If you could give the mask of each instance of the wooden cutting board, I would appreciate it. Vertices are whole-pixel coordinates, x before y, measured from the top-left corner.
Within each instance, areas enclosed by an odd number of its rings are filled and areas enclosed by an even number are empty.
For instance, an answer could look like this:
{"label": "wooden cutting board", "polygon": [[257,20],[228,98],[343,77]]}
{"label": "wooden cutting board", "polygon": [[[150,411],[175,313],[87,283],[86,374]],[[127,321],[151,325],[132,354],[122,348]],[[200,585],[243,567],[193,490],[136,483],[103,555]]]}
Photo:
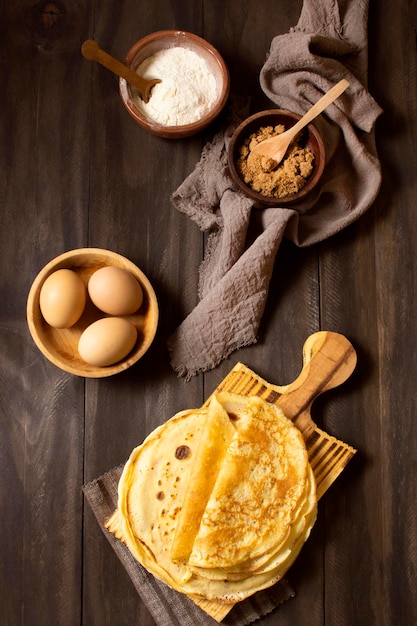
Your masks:
{"label": "wooden cutting board", "polygon": [[[300,374],[294,382],[285,386],[274,385],[264,380],[240,362],[234,367],[213,393],[225,391],[247,396],[259,396],[281,408],[300,430],[305,439],[310,461],[316,479],[318,500],[322,496],[338,476],[355,453],[355,449],[318,428],[311,418],[311,407],[313,402],[320,394],[341,384],[349,377],[355,368],[357,359],[355,350],[349,341],[341,334],[325,331],[321,331],[310,336],[306,341],[303,348],[303,366]],[[221,622],[234,606],[199,600],[192,598],[194,602],[215,620]],[[209,397],[204,405],[209,404]]]}

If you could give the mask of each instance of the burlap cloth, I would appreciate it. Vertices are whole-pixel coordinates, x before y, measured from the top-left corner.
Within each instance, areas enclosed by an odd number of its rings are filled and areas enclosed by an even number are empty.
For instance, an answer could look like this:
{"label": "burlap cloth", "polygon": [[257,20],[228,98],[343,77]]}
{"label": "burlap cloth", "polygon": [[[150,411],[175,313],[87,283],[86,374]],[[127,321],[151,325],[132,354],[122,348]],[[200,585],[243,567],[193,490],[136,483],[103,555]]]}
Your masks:
{"label": "burlap cloth", "polygon": [[[277,36],[272,42],[269,54],[260,74],[261,87],[275,105],[302,114],[325,92],[343,77],[350,82],[349,90],[316,121],[324,139],[327,153],[327,164],[319,192],[293,209],[255,209],[263,231],[255,238],[249,233],[253,204],[234,189],[227,171],[226,147],[238,120],[233,121],[206,146],[195,169],[174,194],[173,201],[176,207],[191,217],[202,230],[209,232],[207,253],[200,269],[200,302],[173,335],[169,343],[173,366],[180,374],[189,376],[212,368],[235,349],[254,342],[264,308],[276,253],[284,235],[299,246],[312,245],[339,231],[359,217],[372,204],[380,185],[380,169],[374,143],[374,124],[381,110],[367,92],[367,0],[311,0],[305,0],[299,22],[288,34]],[[209,626],[217,623],[188,599],[157,580],[137,563],[125,546],[103,527],[117,506],[117,487],[122,467],[118,467],[84,486],[84,493],[102,530],[126,569],[134,585],[158,626]],[[236,605],[222,623],[234,626],[244,626],[267,614],[293,595],[294,591],[287,581],[283,580],[276,585]]]}
{"label": "burlap cloth", "polygon": [[[201,229],[209,233],[205,257],[200,267],[199,303],[168,340],[172,366],[177,373],[188,378],[199,372],[211,369],[234,350],[255,342],[265,305],[277,251],[284,236],[300,247],[310,246],[327,238],[340,231],[362,215],[372,204],[379,190],[381,179],[380,166],[375,146],[375,121],[382,111],[367,91],[367,36],[368,0],[304,0],[299,22],[289,33],[274,38],[267,59],[260,72],[260,86],[273,105],[302,114],[338,81],[345,77],[350,83],[348,90],[315,121],[324,141],[326,150],[326,165],[319,190],[294,208],[254,208],[253,203],[234,188],[227,169],[227,145],[238,121],[233,121],[206,146],[195,169],[173,194],[172,201],[176,208],[190,217]],[[254,238],[251,226],[255,218],[260,231]]]}

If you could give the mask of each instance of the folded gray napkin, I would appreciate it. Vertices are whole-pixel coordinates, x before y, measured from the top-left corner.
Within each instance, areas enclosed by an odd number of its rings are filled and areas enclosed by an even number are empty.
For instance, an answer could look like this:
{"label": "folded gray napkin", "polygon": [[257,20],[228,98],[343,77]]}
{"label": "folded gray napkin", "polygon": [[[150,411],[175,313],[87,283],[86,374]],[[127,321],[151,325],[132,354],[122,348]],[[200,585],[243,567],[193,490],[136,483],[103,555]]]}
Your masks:
{"label": "folded gray napkin", "polygon": [[[227,164],[227,146],[238,121],[233,120],[204,147],[200,160],[193,171],[173,194],[172,201],[176,208],[190,217],[209,236],[205,257],[200,267],[199,303],[170,337],[168,343],[172,366],[177,373],[187,378],[216,366],[234,350],[255,342],[268,294],[268,289],[277,251],[284,236],[300,247],[312,245],[340,231],[362,215],[372,204],[379,190],[381,179],[380,167],[375,145],[375,122],[382,111],[367,91],[367,34],[368,0],[304,0],[299,22],[289,33],[274,38],[260,74],[260,84],[263,91],[277,107],[303,114],[340,79],[346,78],[350,84],[348,90],[315,121],[324,141],[326,150],[326,166],[319,189],[298,205],[287,209],[281,208],[254,208],[253,202],[236,190],[229,176]],[[256,236],[253,235],[253,222],[256,222]]]}
{"label": "folded gray napkin", "polygon": [[[158,626],[213,626],[218,623],[184,595],[175,591],[157,579],[143,568],[134,558],[124,544],[105,528],[105,524],[117,507],[117,489],[123,466],[119,466],[111,470],[99,478],[86,484],[83,489],[86,498],[91,507],[100,527],[127,571],[138,593]],[[294,591],[288,582],[283,579],[269,589],[259,592],[254,596],[237,604],[221,623],[227,626],[245,626],[268,614],[289,598],[294,596]]]}

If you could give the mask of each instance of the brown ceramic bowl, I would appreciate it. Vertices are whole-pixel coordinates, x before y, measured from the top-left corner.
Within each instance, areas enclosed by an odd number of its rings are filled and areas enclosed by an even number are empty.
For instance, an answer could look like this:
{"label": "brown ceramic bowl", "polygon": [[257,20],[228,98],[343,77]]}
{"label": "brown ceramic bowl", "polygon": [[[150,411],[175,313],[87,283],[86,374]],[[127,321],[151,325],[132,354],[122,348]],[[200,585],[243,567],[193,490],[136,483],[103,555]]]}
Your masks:
{"label": "brown ceramic bowl", "polygon": [[230,141],[228,149],[228,162],[230,174],[238,189],[250,198],[261,205],[279,207],[291,205],[301,201],[315,188],[319,181],[323,172],[325,164],[325,150],[322,138],[314,125],[310,124],[301,131],[302,135],[299,143],[310,148],[314,155],[314,170],[304,186],[297,193],[281,198],[265,196],[257,192],[244,182],[239,173],[237,166],[239,151],[243,143],[252,133],[265,126],[273,126],[282,124],[287,129],[294,125],[301,117],[294,113],[278,109],[273,109],[257,113],[249,117],[240,124],[235,131]]}
{"label": "brown ceramic bowl", "polygon": [[[149,348],[154,338],[158,322],[158,305],[154,290],[148,279],[139,268],[126,258],[114,252],[97,248],[82,248],[66,252],[50,261],[37,275],[29,292],[27,304],[27,320],[30,332],[35,343],[46,358],[59,368],[74,375],[90,378],[108,377],[127,369],[139,360]],[[137,312],[126,317],[137,329],[137,341],[130,353],[121,362],[105,367],[97,367],[89,364],[82,360],[78,352],[78,341],[83,330],[90,324],[106,315],[94,306],[87,295],[87,303],[81,318],[71,328],[61,329],[50,327],[43,318],[40,308],[40,292],[43,284],[48,276],[57,270],[65,268],[75,271],[86,284],[95,270],[107,266],[114,266],[123,268],[131,272],[141,285],[143,292],[143,303]]]}
{"label": "brown ceramic bowl", "polygon": [[224,107],[229,96],[230,84],[229,72],[225,63],[218,51],[207,41],[192,33],[176,30],[163,30],[147,35],[132,46],[126,57],[126,64],[134,70],[145,60],[160,50],[175,47],[182,47],[193,51],[203,58],[215,78],[217,89],[217,98],[211,109],[197,121],[179,126],[170,126],[162,125],[146,117],[135,105],[131,87],[122,77],[119,81],[119,90],[122,101],[129,113],[137,123],[152,134],[166,138],[182,138],[196,134],[204,129],[217,117]]}

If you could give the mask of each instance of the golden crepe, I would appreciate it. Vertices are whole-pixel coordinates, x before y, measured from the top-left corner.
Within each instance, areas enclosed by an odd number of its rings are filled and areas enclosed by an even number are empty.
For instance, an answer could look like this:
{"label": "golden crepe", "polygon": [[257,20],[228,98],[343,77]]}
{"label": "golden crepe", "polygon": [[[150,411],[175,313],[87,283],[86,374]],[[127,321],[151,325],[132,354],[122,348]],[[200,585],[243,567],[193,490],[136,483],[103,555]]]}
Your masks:
{"label": "golden crepe", "polygon": [[301,433],[277,407],[258,397],[245,397],[223,392],[212,396],[209,406],[201,409],[182,411],[152,432],[139,447],[135,448],[125,466],[119,483],[117,510],[108,523],[109,530],[125,543],[136,559],[148,570],[173,588],[195,599],[205,599],[222,604],[232,604],[278,581],[295,559],[308,536],[316,518],[317,504],[315,481]]}

